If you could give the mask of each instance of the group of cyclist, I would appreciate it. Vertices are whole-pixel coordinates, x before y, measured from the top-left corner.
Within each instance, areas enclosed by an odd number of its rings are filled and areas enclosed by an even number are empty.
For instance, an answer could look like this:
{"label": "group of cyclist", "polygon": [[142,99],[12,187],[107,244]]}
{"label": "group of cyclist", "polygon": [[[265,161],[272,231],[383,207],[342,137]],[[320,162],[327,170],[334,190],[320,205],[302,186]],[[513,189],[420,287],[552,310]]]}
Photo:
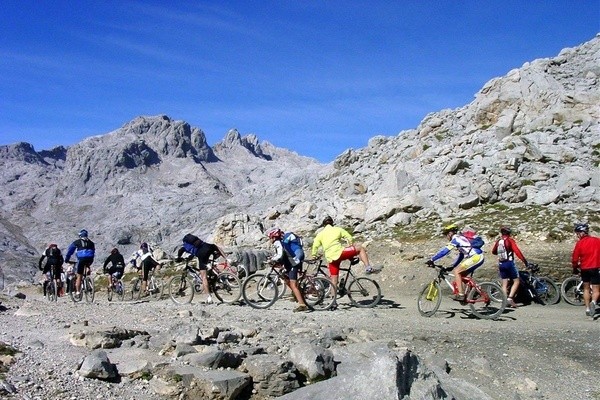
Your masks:
{"label": "group of cyclist", "polygon": [[[313,241],[311,255],[313,259],[322,252],[328,264],[332,284],[337,286],[341,261],[359,258],[368,274],[376,271],[370,263],[366,248],[353,240],[352,235],[346,230],[335,225],[332,217],[326,216]],[[584,223],[577,223],[574,230],[578,240],[572,254],[573,274],[580,274],[584,287],[584,299],[587,315],[593,317],[600,301],[600,238],[589,235],[589,226]],[[442,233],[449,242],[425,263],[432,267],[434,263],[454,250],[459,252],[451,267],[455,277],[453,299],[464,302],[465,296],[462,278],[471,274],[484,263],[485,259],[482,248],[475,245],[454,223],[443,228]],[[79,238],[71,243],[64,258],[56,244],[50,244],[39,260],[38,267],[48,279],[56,279],[59,287],[63,264],[70,263],[70,259],[75,253],[77,260],[73,270],[76,275],[75,290],[78,296],[81,286],[81,279],[93,262],[95,254],[95,244],[89,239],[87,230],[83,229],[79,233]],[[283,265],[287,273],[287,282],[298,304],[294,312],[308,311],[308,308],[298,287],[298,275],[302,272],[305,259],[302,239],[293,232],[285,232],[279,228],[272,228],[266,232],[275,250],[269,261]],[[519,273],[515,263],[515,257],[521,260],[526,268],[530,266],[513,237],[509,226],[501,226],[500,237],[495,242],[491,252],[498,257],[498,272],[510,307],[517,307],[514,299],[519,287]],[[207,297],[206,302],[212,302],[206,276],[207,267],[212,256],[227,258],[226,254],[217,245],[206,242],[191,234],[186,234],[175,261],[180,261],[184,252],[198,258],[198,265]],[[160,265],[153,255],[152,249],[145,241],[131,257],[130,263],[142,272],[142,294],[146,291],[150,271]],[[110,277],[109,284],[123,276],[126,261],[117,248],[113,248],[104,263],[103,269]],[[513,282],[509,293],[508,283]],[[335,302],[332,309],[338,308]],[[45,258],[46,264],[41,266]]]}

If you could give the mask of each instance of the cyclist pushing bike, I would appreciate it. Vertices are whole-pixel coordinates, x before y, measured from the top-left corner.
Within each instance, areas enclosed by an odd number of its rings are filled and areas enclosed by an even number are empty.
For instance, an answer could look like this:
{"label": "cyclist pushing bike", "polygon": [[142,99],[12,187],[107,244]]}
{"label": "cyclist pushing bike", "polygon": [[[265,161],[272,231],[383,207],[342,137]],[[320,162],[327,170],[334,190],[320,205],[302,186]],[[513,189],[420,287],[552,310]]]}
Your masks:
{"label": "cyclist pushing bike", "polygon": [[76,297],[80,297],[81,287],[81,280],[86,268],[90,268],[94,260],[95,252],[95,244],[89,239],[87,230],[83,229],[79,231],[79,239],[72,242],[68,249],[65,259],[65,263],[69,263],[72,255],[75,254],[77,258],[77,262],[74,268],[74,272],[76,273],[75,293]]}
{"label": "cyclist pushing bike", "polygon": [[483,264],[484,260],[483,252],[481,248],[477,248],[472,246],[470,241],[466,237],[459,233],[458,227],[454,224],[450,224],[443,228],[443,233],[450,242],[427,261],[427,266],[433,267],[435,261],[449,254],[453,249],[459,252],[458,256],[452,265],[455,281],[455,286],[453,296],[453,300],[464,301],[465,295],[463,288],[462,277],[472,274],[475,270]]}

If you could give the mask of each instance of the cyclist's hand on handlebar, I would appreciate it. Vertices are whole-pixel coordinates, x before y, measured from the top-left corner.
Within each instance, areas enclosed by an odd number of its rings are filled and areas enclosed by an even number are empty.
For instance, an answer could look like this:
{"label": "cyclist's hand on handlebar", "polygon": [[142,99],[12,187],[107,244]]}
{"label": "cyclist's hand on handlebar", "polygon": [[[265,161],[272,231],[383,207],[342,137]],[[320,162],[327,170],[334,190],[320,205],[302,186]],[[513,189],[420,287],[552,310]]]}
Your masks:
{"label": "cyclist's hand on handlebar", "polygon": [[578,275],[580,274],[580,270],[579,267],[573,267],[572,271],[573,275]]}
{"label": "cyclist's hand on handlebar", "polygon": [[430,260],[427,260],[426,263],[427,266],[433,268],[435,266],[434,261]]}
{"label": "cyclist's hand on handlebar", "polygon": [[453,270],[455,268],[451,266],[452,267],[446,267],[442,269],[446,272],[449,272]]}

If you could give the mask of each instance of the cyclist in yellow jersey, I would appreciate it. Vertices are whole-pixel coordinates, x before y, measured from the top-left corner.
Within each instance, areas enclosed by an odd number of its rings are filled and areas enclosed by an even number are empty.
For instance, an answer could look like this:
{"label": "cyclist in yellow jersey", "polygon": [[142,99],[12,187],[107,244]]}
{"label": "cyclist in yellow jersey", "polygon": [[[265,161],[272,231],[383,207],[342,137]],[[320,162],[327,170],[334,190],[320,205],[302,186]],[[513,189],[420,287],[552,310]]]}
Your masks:
{"label": "cyclist in yellow jersey", "polygon": [[366,268],[365,273],[372,273],[374,270],[369,263],[368,255],[365,248],[359,244],[353,244],[353,237],[344,229],[340,227],[334,226],[333,219],[329,216],[324,219],[322,224],[323,228],[315,237],[312,247],[312,258],[316,256],[320,248],[322,248],[326,259],[329,264],[329,269],[332,283],[337,287],[339,275],[339,267],[341,262],[352,258],[358,256]]}

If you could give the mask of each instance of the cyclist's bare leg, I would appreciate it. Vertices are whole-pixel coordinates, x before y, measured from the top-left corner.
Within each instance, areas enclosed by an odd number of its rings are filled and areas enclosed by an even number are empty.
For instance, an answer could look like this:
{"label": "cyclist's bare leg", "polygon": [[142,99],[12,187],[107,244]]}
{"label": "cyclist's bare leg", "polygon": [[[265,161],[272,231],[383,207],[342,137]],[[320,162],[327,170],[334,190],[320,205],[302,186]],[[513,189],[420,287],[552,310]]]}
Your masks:
{"label": "cyclist's bare leg", "polygon": [[210,295],[210,289],[208,284],[207,275],[207,271],[204,269],[203,269],[199,271],[202,279],[203,287],[203,291],[208,295]]}
{"label": "cyclist's bare leg", "polygon": [[517,293],[520,284],[520,280],[517,276],[517,278],[513,279],[513,284],[511,288],[510,294],[506,293],[506,291],[505,290],[506,295],[512,299],[514,299]]}
{"label": "cyclist's bare leg", "polygon": [[600,285],[591,284],[592,294],[592,299],[595,303],[597,306],[600,300]]}
{"label": "cyclist's bare leg", "polygon": [[146,280],[142,280],[140,290],[142,294],[146,294],[145,293],[147,290],[147,286],[148,286],[147,282],[149,282]]}
{"label": "cyclist's bare leg", "polygon": [[584,303],[587,311],[588,309],[589,311],[589,307],[592,296],[591,291],[591,287],[590,282],[583,282],[583,293]]}
{"label": "cyclist's bare leg", "polygon": [[455,282],[455,285],[458,291],[458,295],[460,296],[464,295],[463,283],[462,278],[463,278],[462,273],[464,272],[464,268],[459,265],[453,270]]}
{"label": "cyclist's bare leg", "polygon": [[366,268],[370,266],[368,255],[365,248],[360,244],[354,244],[354,246],[357,252],[358,252],[358,256],[360,260]]}
{"label": "cyclist's bare leg", "polygon": [[76,277],[75,290],[77,293],[82,291],[81,290],[82,274],[76,274]]}
{"label": "cyclist's bare leg", "polygon": [[297,280],[290,280],[286,280],[286,284],[289,281],[289,286],[297,301],[301,306],[306,306],[306,305],[299,289]]}

